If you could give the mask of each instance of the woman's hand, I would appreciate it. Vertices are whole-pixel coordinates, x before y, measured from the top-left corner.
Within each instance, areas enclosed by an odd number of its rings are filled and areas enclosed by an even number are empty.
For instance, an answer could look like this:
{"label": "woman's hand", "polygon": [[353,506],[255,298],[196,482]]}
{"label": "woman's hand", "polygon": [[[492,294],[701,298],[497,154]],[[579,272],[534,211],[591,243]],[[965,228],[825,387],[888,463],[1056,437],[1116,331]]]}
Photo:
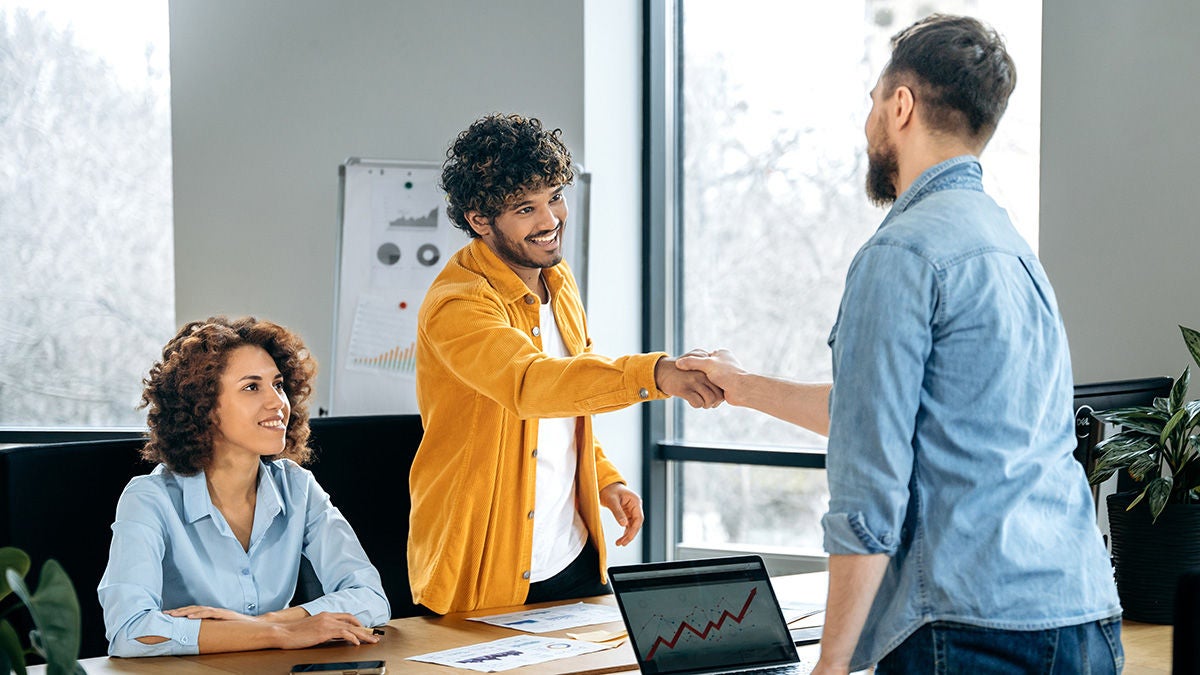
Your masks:
{"label": "woman's hand", "polygon": [[342,613],[321,612],[313,616],[276,625],[279,637],[276,646],[283,649],[305,648],[333,640],[343,640],[348,643],[356,645],[377,643],[381,639],[373,633],[372,628],[364,627],[352,614]]}

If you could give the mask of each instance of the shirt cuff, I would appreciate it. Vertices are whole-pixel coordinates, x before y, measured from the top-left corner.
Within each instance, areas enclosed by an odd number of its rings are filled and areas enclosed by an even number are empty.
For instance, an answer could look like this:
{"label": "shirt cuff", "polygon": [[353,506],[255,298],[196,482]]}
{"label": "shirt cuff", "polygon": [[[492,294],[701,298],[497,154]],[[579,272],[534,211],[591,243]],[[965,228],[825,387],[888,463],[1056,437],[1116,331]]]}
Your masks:
{"label": "shirt cuff", "polygon": [[[145,618],[125,631],[125,638],[129,648],[117,651],[116,656],[194,655],[199,653],[198,638],[202,621],[198,619],[191,619],[184,617],[172,617],[160,612],[151,612]],[[155,644],[146,644],[136,638],[150,636],[168,637],[167,641]]]}
{"label": "shirt cuff", "polygon": [[824,532],[823,546],[826,552],[835,555],[866,555],[883,553],[890,556],[896,552],[898,542],[896,537],[886,532],[877,535],[868,528],[862,514],[858,512],[852,513],[827,513],[821,521]]}

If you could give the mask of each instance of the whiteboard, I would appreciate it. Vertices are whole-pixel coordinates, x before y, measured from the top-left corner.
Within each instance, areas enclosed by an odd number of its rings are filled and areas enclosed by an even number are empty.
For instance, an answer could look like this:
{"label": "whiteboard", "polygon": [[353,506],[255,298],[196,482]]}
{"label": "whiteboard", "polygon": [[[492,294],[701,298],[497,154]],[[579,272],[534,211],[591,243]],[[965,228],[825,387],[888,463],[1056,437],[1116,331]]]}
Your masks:
{"label": "whiteboard", "polygon": [[[451,255],[470,241],[468,235],[453,225],[447,213],[444,193],[438,188],[442,165],[437,162],[350,158],[339,167],[339,233],[336,271],[333,363],[330,368],[331,386],[330,413],[339,415],[418,413],[415,390],[415,346],[417,313],[426,292]],[[586,302],[589,175],[576,165],[576,181],[564,191],[568,205],[568,226],[564,234],[564,257],[574,272]]]}

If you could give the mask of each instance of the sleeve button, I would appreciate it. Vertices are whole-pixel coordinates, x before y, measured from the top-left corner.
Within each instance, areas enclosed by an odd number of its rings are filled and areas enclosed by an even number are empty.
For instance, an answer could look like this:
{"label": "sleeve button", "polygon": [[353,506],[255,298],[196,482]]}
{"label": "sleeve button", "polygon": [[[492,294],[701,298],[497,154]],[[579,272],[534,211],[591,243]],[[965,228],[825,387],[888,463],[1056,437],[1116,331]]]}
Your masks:
{"label": "sleeve button", "polygon": [[649,392],[647,388],[640,388],[638,392],[638,398],[645,399],[649,398]]}

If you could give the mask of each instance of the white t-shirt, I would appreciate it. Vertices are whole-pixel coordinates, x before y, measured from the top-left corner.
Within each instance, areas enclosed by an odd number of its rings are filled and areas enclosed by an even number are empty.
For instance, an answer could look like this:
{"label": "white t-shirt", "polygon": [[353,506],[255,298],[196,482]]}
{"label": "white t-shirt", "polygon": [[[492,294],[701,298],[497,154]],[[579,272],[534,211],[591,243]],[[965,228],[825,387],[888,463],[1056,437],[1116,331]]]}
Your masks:
{"label": "white t-shirt", "polygon": [[[576,507],[576,471],[578,458],[575,435],[577,417],[539,419],[536,473],[532,555],[530,575],[530,582],[544,581],[565,569],[581,552],[587,540],[587,529]],[[540,306],[540,328],[543,350],[548,356],[560,358],[569,356],[552,312],[552,301]]]}

